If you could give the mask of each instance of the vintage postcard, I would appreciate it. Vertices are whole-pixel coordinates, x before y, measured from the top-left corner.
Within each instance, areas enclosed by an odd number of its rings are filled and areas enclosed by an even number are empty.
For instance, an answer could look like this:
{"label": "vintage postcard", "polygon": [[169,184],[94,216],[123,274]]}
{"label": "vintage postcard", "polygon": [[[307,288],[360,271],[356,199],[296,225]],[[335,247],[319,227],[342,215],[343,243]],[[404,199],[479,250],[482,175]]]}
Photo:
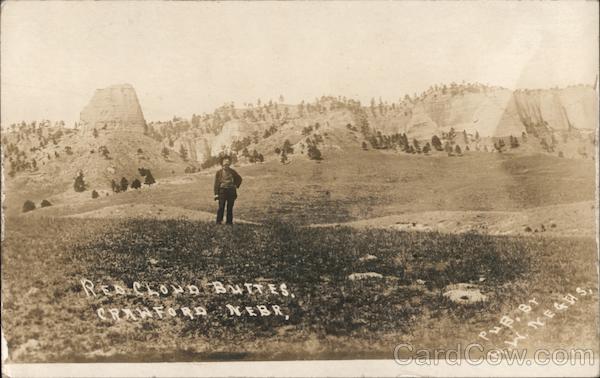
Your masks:
{"label": "vintage postcard", "polygon": [[494,375],[598,375],[599,344],[598,243],[598,2],[429,2],[138,2],[4,1],[1,8],[2,340],[3,374],[9,376],[258,375]]}

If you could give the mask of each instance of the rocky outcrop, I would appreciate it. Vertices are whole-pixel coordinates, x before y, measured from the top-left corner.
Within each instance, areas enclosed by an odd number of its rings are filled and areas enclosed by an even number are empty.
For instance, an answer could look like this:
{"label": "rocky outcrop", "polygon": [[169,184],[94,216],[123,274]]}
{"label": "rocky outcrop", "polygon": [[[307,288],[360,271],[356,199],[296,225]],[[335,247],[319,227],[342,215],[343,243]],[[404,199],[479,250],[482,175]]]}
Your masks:
{"label": "rocky outcrop", "polygon": [[80,117],[82,128],[85,133],[91,132],[93,129],[102,130],[116,130],[144,133],[146,123],[134,88],[129,84],[120,84],[101,89],[97,89],[89,103],[80,113]]}
{"label": "rocky outcrop", "polygon": [[435,134],[440,135],[452,128],[472,134],[478,133],[481,137],[505,137],[511,135],[517,136],[525,132],[532,134],[540,134],[551,131],[568,131],[574,129],[582,131],[593,131],[598,123],[598,105],[596,91],[590,86],[581,85],[560,89],[536,90],[519,90],[515,91],[499,88],[455,94],[445,93],[433,93],[413,104],[408,104],[384,115],[368,113],[369,125],[385,133],[406,133],[410,138],[427,139]]}
{"label": "rocky outcrop", "polygon": [[596,94],[592,87],[584,86],[579,86],[562,89],[527,91],[517,91],[514,95],[514,107],[522,122],[528,129],[543,125],[553,130],[560,130],[564,131],[572,129],[585,130],[594,130],[597,124],[598,106]]}

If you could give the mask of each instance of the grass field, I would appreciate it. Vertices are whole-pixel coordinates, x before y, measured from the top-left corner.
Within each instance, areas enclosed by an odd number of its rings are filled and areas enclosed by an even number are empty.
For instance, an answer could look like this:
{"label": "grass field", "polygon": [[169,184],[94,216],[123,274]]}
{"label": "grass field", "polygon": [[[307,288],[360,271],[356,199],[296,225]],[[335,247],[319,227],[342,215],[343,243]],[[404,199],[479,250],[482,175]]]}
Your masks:
{"label": "grass field", "polygon": [[[449,235],[340,227],[315,229],[278,222],[255,225],[235,225],[233,229],[207,223],[183,221],[132,221],[13,218],[7,220],[6,238],[2,245],[2,265],[3,329],[13,361],[171,361],[239,359],[392,358],[394,345],[408,341],[431,349],[478,341],[477,334],[497,324],[500,317],[533,297],[546,306],[577,287],[592,288],[595,295],[584,298],[527,341],[527,347],[589,347],[597,351],[597,296],[594,240],[582,238],[507,237],[472,234]],[[135,280],[157,288],[161,283],[194,284],[203,289],[216,279],[224,283],[285,283],[291,295],[220,295],[206,289],[197,297],[182,295],[141,296],[134,294],[88,297],[79,280],[85,278],[100,284],[130,286]],[[133,308],[137,306],[193,306],[201,304],[209,311],[205,318],[190,320],[179,316],[141,320],[101,320],[96,314],[97,308]],[[488,302],[465,306],[452,303],[441,295],[446,284],[470,281],[480,283]],[[280,316],[235,318],[222,309],[227,302],[236,305],[278,304],[289,319]],[[377,272],[383,277],[359,281],[348,280],[350,273]],[[360,259],[370,253],[378,259]]]}
{"label": "grass field", "polygon": [[[233,229],[193,220],[72,219],[63,217],[120,205],[145,204],[210,212],[216,209],[212,197],[213,171],[161,180],[151,188],[91,199],[90,193],[67,193],[49,198],[54,206],[19,214],[25,198],[39,203],[49,192],[40,186],[7,187],[5,237],[2,243],[2,323],[12,361],[173,361],[238,359],[391,358],[395,344],[409,341],[422,348],[448,348],[480,341],[478,334],[492,329],[503,315],[516,316],[517,307],[534,297],[540,304],[536,317],[579,287],[593,291],[526,338],[522,348],[597,348],[598,291],[596,270],[597,252],[594,238],[533,234],[526,236],[494,236],[469,232],[460,234],[337,226],[313,227],[308,226],[428,211],[545,211],[547,206],[595,200],[594,162],[550,157],[470,153],[462,157],[416,156],[377,151],[338,154],[330,149],[321,163],[296,157],[287,166],[274,161],[237,168],[244,180],[235,209],[237,217],[257,224],[236,224]],[[135,319],[101,320],[97,310],[149,308],[156,306],[177,308],[203,306],[209,314],[191,319],[178,315],[143,320]],[[101,286],[132,288],[135,281],[159,290],[160,285],[198,285],[201,294],[142,296],[136,294],[87,296],[81,280],[89,279],[101,294]],[[458,305],[442,296],[447,284],[476,283],[489,301],[472,305]],[[289,294],[217,294],[210,283],[216,280],[226,284],[286,285]],[[231,315],[225,305],[241,306],[280,305],[282,315],[263,316]],[[485,348],[503,348],[506,337],[487,342]],[[570,214],[556,220],[560,229],[567,218],[577,227],[577,216]],[[360,280],[350,279],[354,273],[370,273],[376,277]],[[553,219],[578,207],[552,213]]]}
{"label": "grass field", "polygon": [[[444,210],[498,210],[507,211],[542,206],[595,200],[595,167],[593,161],[565,159],[542,155],[518,156],[484,153],[470,153],[462,157],[418,156],[377,151],[359,151],[355,154],[328,152],[323,161],[317,162],[292,156],[292,163],[285,165],[272,161],[266,163],[239,167],[238,171],[244,178],[236,206],[236,213],[240,218],[258,222],[277,220],[300,224],[343,222],[410,212]],[[79,213],[114,205],[137,203],[164,205],[213,212],[216,206],[212,196],[213,172],[202,172],[183,177],[187,180],[167,180],[148,190],[121,193],[91,201],[89,192],[50,199],[55,206],[38,211],[51,217]],[[25,200],[31,199],[38,204],[44,197],[43,188],[26,186],[7,190],[7,214],[18,215]]]}

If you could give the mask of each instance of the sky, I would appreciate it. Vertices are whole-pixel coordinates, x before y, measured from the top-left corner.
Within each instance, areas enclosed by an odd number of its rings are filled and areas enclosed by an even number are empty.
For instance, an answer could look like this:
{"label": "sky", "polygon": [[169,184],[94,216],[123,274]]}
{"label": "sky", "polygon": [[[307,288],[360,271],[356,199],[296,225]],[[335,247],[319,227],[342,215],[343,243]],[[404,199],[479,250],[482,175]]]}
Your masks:
{"label": "sky", "polygon": [[236,105],[284,96],[286,103],[296,103],[325,95],[341,95],[368,103],[372,97],[394,102],[405,94],[420,93],[433,84],[468,81],[512,88],[545,88],[575,84],[594,84],[598,70],[598,1],[487,2],[480,1],[324,2],[147,2],[135,1],[108,2],[12,1],[2,2],[0,39],[1,87],[1,121],[3,126],[23,120],[65,120],[69,125],[79,120],[79,113],[92,97],[95,89],[128,82],[136,89],[147,122],[210,112],[224,103],[234,101]]}

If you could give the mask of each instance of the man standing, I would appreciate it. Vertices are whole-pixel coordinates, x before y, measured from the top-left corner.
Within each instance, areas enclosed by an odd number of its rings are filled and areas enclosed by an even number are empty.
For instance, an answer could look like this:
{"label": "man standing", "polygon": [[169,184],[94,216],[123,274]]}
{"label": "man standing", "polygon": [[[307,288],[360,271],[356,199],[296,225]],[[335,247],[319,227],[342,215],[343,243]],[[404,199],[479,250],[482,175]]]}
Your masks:
{"label": "man standing", "polygon": [[227,213],[226,224],[233,225],[233,208],[235,200],[237,197],[237,188],[239,188],[242,182],[241,176],[234,170],[230,168],[231,162],[228,157],[224,157],[221,162],[222,168],[216,172],[214,187],[214,199],[218,201],[219,205],[217,215],[216,223],[221,224],[223,219],[225,207],[227,207]]}

